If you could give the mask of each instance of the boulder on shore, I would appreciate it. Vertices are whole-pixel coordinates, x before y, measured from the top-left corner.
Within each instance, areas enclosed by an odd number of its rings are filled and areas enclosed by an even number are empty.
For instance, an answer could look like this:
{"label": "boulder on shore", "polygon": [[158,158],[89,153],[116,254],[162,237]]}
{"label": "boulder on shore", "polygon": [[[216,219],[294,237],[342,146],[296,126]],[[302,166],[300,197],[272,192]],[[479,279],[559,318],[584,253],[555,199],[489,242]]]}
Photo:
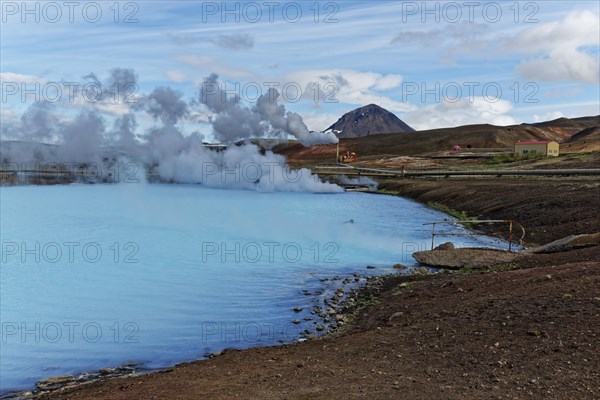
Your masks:
{"label": "boulder on shore", "polygon": [[441,244],[434,248],[434,250],[452,250],[456,248],[452,242],[446,242],[442,244]]}
{"label": "boulder on shore", "polygon": [[596,246],[600,245],[600,231],[599,233],[589,234],[571,235],[544,245],[527,250],[527,252],[540,254],[561,252]]}
{"label": "boulder on shore", "polygon": [[496,264],[507,263],[512,261],[516,258],[518,254],[513,252],[502,250],[483,248],[456,248],[447,250],[437,250],[421,251],[413,253],[413,257],[420,263],[426,265],[434,267],[452,269],[459,269],[464,267],[481,268],[488,267]]}
{"label": "boulder on shore", "polygon": [[57,376],[51,377],[38,381],[36,384],[37,389],[42,390],[51,390],[56,389],[71,383],[74,382],[74,377],[69,375],[63,376]]}

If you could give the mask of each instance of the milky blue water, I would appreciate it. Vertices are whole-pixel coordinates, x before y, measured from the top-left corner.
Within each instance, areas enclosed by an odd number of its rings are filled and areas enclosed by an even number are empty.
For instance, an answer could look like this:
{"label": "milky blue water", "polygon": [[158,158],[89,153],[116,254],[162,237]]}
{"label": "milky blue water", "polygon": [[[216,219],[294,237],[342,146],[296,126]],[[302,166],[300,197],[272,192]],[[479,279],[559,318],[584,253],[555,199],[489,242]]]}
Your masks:
{"label": "milky blue water", "polygon": [[[53,375],[72,374],[139,361],[149,369],[202,357],[207,353],[230,347],[240,348],[297,341],[305,329],[314,330],[315,321],[305,321],[315,300],[314,295],[323,285],[320,279],[342,274],[378,274],[395,271],[390,267],[396,263],[414,264],[411,252],[430,247],[430,227],[422,223],[442,220],[448,216],[399,197],[354,193],[327,194],[279,193],[209,189],[201,186],[120,184],[110,185],[26,186],[0,188],[0,232],[1,238],[0,290],[2,333],[0,366],[1,392],[31,387],[36,380]],[[489,239],[462,238],[454,241],[463,244],[494,244]],[[292,309],[297,305],[304,308],[299,314]],[[303,320],[299,326],[290,322],[299,318]],[[378,268],[367,270],[367,264]]]}

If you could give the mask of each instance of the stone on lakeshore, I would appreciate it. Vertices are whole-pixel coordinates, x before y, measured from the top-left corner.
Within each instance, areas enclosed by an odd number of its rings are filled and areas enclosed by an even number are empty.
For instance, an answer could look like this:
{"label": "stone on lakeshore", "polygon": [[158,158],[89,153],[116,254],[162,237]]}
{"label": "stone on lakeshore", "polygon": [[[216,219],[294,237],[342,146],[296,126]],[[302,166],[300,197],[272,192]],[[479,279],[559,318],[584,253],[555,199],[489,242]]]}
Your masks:
{"label": "stone on lakeshore", "polygon": [[74,381],[74,377],[70,375],[66,375],[64,376],[59,376],[51,377],[41,380],[36,383],[36,387],[40,390],[47,390],[56,389],[61,387]]}
{"label": "stone on lakeshore", "polygon": [[413,253],[413,257],[420,263],[426,265],[434,267],[453,269],[459,269],[464,267],[479,268],[489,267],[499,264],[508,263],[514,260],[518,254],[513,252],[502,250],[486,248],[458,248],[451,250],[437,250],[421,251]]}
{"label": "stone on lakeshore", "polygon": [[442,244],[441,244],[434,248],[434,250],[452,250],[456,248],[452,242],[446,242]]}
{"label": "stone on lakeshore", "polygon": [[423,267],[419,267],[415,268],[415,270],[416,273],[421,275],[425,275],[429,274],[429,270],[427,268]]}
{"label": "stone on lakeshore", "polygon": [[545,254],[555,253],[596,246],[600,245],[600,233],[596,233],[590,234],[571,235],[544,245],[524,251],[527,252]]}
{"label": "stone on lakeshore", "polygon": [[103,368],[99,369],[99,374],[102,375],[109,375],[115,372],[115,369],[111,368]]}

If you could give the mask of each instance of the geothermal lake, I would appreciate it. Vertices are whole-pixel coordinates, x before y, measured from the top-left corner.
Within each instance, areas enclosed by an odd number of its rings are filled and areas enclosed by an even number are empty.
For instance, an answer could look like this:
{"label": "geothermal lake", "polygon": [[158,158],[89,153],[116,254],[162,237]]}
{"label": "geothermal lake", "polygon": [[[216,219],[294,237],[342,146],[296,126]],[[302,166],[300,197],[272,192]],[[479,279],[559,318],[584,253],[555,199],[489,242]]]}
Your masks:
{"label": "geothermal lake", "polygon": [[[240,348],[297,341],[305,328],[314,331],[316,321],[305,321],[316,301],[335,290],[327,279],[356,272],[373,275],[392,272],[393,263],[415,264],[411,252],[430,247],[430,227],[421,224],[449,218],[444,214],[399,197],[354,193],[324,194],[222,190],[193,185],[114,184],[108,185],[19,186],[0,188],[0,229],[2,245],[0,280],[2,335],[0,365],[1,393],[29,388],[37,380],[53,375],[74,374],[138,361],[146,368],[160,368],[230,347]],[[453,237],[458,244],[498,245],[489,238]],[[297,305],[304,308],[299,314],[292,309]],[[378,268],[367,270],[367,264]],[[301,319],[298,326],[291,321]]]}

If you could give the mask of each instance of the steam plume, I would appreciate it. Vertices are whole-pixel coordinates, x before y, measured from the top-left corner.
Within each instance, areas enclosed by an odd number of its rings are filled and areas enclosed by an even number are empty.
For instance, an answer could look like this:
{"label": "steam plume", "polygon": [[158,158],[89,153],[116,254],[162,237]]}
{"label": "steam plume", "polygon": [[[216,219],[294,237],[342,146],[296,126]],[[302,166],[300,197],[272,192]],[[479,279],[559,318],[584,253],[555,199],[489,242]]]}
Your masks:
{"label": "steam plume", "polygon": [[[279,93],[274,89],[260,97],[254,107],[243,106],[237,97],[226,97],[218,90],[202,96],[202,103],[212,112],[211,125],[218,140],[229,145],[226,150],[218,152],[205,148],[202,134],[196,132],[184,135],[179,126],[182,121],[189,120],[191,110],[198,103],[184,101],[182,93],[168,87],[157,87],[150,94],[136,98],[137,102],[132,104],[123,101],[132,83],[137,85],[137,75],[131,69],[115,68],[110,73],[101,92],[99,102],[89,105],[76,116],[69,118],[59,113],[56,105],[42,102],[32,104],[15,124],[3,124],[1,133],[4,138],[23,142],[4,142],[0,148],[0,162],[5,163],[95,163],[101,167],[100,171],[112,171],[111,164],[125,160],[132,160],[163,181],[204,184],[213,187],[250,189],[264,191],[294,191],[335,192],[343,190],[336,185],[322,182],[307,169],[293,171],[285,164],[285,158],[251,144],[233,145],[236,140],[269,136],[284,137],[290,134],[306,145],[337,142],[335,135],[309,132],[300,115],[286,110],[278,101]],[[109,125],[101,112],[107,101],[116,99],[127,109]],[[144,132],[138,132],[136,112],[144,112],[153,118],[156,125]],[[89,73],[84,79],[99,83],[98,76]],[[218,76],[213,73],[204,83],[217,83]]]}
{"label": "steam plume", "polygon": [[282,137],[288,134],[292,135],[307,147],[312,145],[337,143],[338,139],[332,132],[310,132],[299,114],[286,110],[284,105],[278,103],[280,93],[272,87],[264,94],[259,97],[254,107],[250,108],[241,104],[238,96],[227,96],[218,83],[218,74],[212,74],[202,82],[200,90],[200,101],[211,111],[216,114],[211,120],[216,137],[223,142],[230,143],[236,140],[268,136]]}

